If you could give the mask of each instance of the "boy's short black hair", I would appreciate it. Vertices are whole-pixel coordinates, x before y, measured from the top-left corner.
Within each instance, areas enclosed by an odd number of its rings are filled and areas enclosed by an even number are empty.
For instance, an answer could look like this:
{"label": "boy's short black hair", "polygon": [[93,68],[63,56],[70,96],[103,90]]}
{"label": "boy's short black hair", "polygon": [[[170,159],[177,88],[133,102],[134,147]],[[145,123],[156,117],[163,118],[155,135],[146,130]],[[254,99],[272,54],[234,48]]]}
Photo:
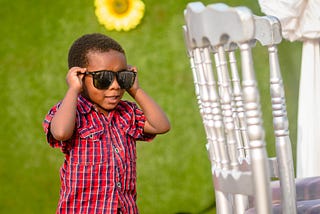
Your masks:
{"label": "boy's short black hair", "polygon": [[114,50],[122,53],[125,54],[124,50],[118,42],[111,38],[103,34],[97,33],[93,33],[91,34],[86,34],[77,39],[71,46],[69,50],[68,59],[68,65],[69,69],[76,66],[81,67],[86,67],[88,64],[87,54],[92,51],[103,52],[107,52],[110,50]]}

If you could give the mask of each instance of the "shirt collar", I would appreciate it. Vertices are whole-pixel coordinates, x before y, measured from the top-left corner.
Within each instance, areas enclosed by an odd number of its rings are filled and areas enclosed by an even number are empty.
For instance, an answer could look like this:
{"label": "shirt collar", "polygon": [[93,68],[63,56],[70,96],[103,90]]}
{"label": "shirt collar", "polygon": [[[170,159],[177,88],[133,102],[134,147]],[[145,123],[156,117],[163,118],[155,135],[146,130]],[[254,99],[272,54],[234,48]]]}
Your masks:
{"label": "shirt collar", "polygon": [[[81,95],[79,95],[78,98],[78,102],[79,110],[81,114],[88,114],[92,109],[95,110],[96,110],[96,108],[93,103],[83,96]],[[120,106],[123,101],[121,100],[114,110],[113,110],[108,113],[112,113],[116,110],[119,109],[119,105],[120,103]]]}
{"label": "shirt collar", "polygon": [[94,106],[92,102],[91,102],[87,99],[81,95],[79,95],[78,98],[78,102],[79,110],[82,114],[86,114],[90,112],[92,108],[93,110],[94,108]]}

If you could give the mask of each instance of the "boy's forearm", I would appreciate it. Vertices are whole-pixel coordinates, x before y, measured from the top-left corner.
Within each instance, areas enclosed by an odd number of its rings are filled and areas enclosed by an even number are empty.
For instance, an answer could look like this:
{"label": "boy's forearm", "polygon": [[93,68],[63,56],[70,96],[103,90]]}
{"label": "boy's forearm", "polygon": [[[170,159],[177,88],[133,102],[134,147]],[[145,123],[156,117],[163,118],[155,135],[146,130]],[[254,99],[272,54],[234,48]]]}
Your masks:
{"label": "boy's forearm", "polygon": [[144,113],[146,117],[146,122],[144,131],[147,133],[154,134],[160,134],[169,131],[170,127],[170,123],[166,115],[159,105],[143,90],[143,89],[139,88],[135,91],[129,94],[133,97]]}
{"label": "boy's forearm", "polygon": [[52,119],[50,127],[50,130],[53,136],[56,140],[62,140],[62,141],[70,139],[73,133],[75,126],[76,110],[78,93],[75,91],[71,89],[69,89],[66,94],[59,108]]}

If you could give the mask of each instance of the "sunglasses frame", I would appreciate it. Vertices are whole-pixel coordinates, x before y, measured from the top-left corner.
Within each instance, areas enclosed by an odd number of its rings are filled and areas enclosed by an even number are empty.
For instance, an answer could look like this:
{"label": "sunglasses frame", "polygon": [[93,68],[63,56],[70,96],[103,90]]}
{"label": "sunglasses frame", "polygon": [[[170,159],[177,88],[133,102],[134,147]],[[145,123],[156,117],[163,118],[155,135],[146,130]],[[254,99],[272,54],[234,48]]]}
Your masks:
{"label": "sunglasses frame", "polygon": [[[87,71],[82,74],[87,75],[91,75],[93,80],[93,84],[95,88],[102,90],[104,89],[108,89],[113,82],[115,78],[122,89],[127,89],[131,88],[135,80],[136,76],[136,72],[135,72],[131,70],[123,69],[124,70],[117,71],[117,72],[109,70],[105,70],[91,71]],[[95,83],[96,74],[100,73],[102,72],[106,72],[111,73],[113,74],[113,78],[109,85],[105,87],[101,88],[102,87],[97,87]],[[129,88],[123,87],[119,81],[118,79],[121,72],[128,72],[133,73],[134,76],[133,77],[132,83],[131,83]]]}

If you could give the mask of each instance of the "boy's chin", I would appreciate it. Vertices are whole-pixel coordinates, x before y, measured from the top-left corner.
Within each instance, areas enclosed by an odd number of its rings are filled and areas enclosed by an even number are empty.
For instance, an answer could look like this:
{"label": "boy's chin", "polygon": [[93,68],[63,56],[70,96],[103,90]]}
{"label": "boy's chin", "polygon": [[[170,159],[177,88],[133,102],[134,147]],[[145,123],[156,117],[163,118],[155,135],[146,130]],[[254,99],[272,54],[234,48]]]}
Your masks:
{"label": "boy's chin", "polygon": [[104,105],[95,104],[98,108],[100,110],[107,112],[114,110],[118,104],[119,103],[114,104],[116,103],[112,104],[102,104]]}

